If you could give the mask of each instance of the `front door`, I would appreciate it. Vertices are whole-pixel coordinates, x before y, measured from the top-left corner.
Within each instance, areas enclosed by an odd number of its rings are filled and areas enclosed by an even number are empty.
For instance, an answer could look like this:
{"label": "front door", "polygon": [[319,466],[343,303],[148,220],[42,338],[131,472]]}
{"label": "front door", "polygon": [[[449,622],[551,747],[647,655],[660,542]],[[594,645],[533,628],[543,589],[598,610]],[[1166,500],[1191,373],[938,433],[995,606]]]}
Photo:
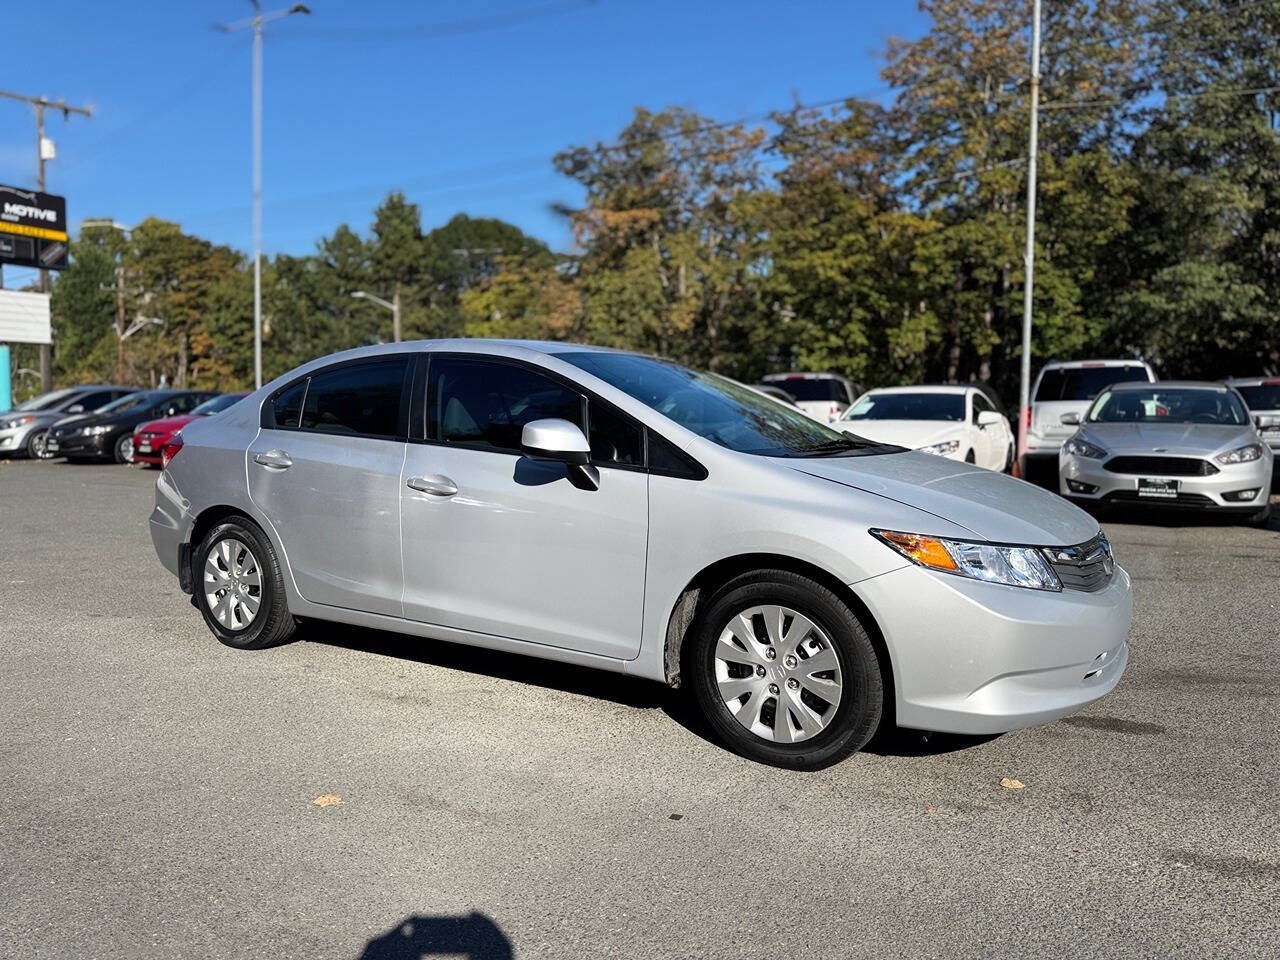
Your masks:
{"label": "front door", "polygon": [[399,617],[403,581],[400,550],[399,485],[406,447],[402,403],[409,358],[397,357],[339,364],[289,385],[270,399],[264,427],[249,448],[247,466],[251,499],[272,523],[299,592],[307,601]]}
{"label": "front door", "polygon": [[[572,386],[532,368],[495,359],[437,354],[431,358],[426,399],[426,443],[409,443],[401,488],[405,582],[403,601],[406,618],[627,660],[638,655],[642,621],[648,518],[642,429],[622,414],[585,397]],[[598,490],[575,485],[565,465],[526,458],[518,448],[523,424],[553,416],[581,425],[590,417],[588,432],[600,478]]]}

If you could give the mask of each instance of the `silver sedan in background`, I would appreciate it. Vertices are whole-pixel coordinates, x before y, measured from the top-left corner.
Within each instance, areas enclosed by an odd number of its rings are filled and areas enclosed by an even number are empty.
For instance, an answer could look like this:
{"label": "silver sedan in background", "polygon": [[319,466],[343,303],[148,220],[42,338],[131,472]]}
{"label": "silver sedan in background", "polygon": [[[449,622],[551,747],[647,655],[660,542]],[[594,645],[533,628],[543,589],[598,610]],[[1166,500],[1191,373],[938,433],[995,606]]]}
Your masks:
{"label": "silver sedan in background", "polygon": [[1259,433],[1259,427],[1234,389],[1218,383],[1164,381],[1118,384],[1100,393],[1081,422],[1077,414],[1063,415],[1063,422],[1079,428],[1064,444],[1059,455],[1059,493],[1082,503],[1106,505],[1141,505],[1243,514],[1250,522],[1267,523],[1273,452]]}

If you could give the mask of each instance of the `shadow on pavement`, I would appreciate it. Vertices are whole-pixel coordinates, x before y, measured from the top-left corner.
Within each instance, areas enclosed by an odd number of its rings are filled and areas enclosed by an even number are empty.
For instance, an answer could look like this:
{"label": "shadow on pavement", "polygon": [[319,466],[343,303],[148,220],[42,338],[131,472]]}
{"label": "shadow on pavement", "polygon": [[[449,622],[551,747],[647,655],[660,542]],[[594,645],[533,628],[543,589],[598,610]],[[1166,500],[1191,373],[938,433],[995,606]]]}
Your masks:
{"label": "shadow on pavement", "polygon": [[439,956],[459,956],[475,960],[510,960],[514,956],[512,944],[499,926],[488,916],[474,911],[464,916],[439,916],[411,915],[387,933],[368,941],[359,960],[411,960]]}
{"label": "shadow on pavement", "polygon": [[969,735],[938,733],[902,728],[885,723],[865,748],[864,752],[887,757],[926,757],[956,752],[972,748],[996,740],[1001,734]]}

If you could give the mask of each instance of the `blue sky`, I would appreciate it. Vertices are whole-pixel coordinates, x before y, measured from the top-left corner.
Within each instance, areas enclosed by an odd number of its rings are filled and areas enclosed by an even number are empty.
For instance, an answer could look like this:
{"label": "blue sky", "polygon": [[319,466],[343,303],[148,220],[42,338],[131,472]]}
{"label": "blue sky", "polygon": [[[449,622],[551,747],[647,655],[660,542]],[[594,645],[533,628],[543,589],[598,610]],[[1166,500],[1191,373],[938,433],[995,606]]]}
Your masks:
{"label": "blue sky", "polygon": [[[742,0],[475,0],[463,3],[400,0],[313,0],[311,17],[295,16],[269,27],[265,48],[264,250],[305,254],[341,221],[366,233],[374,206],[390,189],[401,189],[421,207],[426,229],[459,212],[505,218],[562,250],[569,247],[569,231],[548,205],[580,198],[576,185],[552,171],[550,156],[567,145],[612,140],[639,104],[653,109],[678,105],[724,119],[880,89],[881,53],[889,36],[919,36],[926,24],[910,0],[825,2]],[[247,0],[131,0],[127,3],[47,0],[8,12],[9,23],[28,17],[31,41],[8,44],[0,87],[94,106],[93,118],[50,116],[46,133],[57,142],[58,158],[48,166],[48,191],[66,195],[72,226],[89,217],[112,217],[130,225],[151,214],[178,221],[187,230],[246,251],[251,247],[250,35],[219,35],[209,24],[242,19],[252,11]],[[0,183],[34,186],[34,116],[24,104],[0,99]]]}

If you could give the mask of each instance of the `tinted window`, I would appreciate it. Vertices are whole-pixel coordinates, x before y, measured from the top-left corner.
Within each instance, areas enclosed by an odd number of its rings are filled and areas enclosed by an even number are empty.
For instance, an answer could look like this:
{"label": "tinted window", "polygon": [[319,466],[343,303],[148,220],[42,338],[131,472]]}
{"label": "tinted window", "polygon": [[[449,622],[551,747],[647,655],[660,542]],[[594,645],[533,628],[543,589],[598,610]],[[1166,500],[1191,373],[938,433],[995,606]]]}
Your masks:
{"label": "tinted window", "polygon": [[303,398],[307,385],[307,379],[305,378],[282,390],[275,396],[271,403],[271,408],[274,419],[274,427],[296,428],[299,422]]}
{"label": "tinted window", "polygon": [[788,378],[780,381],[769,381],[770,385],[779,386],[798,401],[806,402],[829,401],[848,403],[848,398],[842,382],[828,378]]}
{"label": "tinted window", "polygon": [[225,394],[205,400],[190,412],[195,415],[210,415],[226,409],[244,397],[239,394]]}
{"label": "tinted window", "polygon": [[520,451],[523,425],[534,420],[559,417],[582,427],[582,396],[553,379],[521,366],[484,360],[438,356],[431,359],[427,423],[428,437],[442,441],[508,451]]}
{"label": "tinted window", "polygon": [[1248,422],[1245,412],[1236,397],[1225,391],[1200,388],[1163,388],[1153,383],[1149,389],[1129,389],[1107,392],[1100,396],[1089,413],[1088,420],[1092,422],[1124,422],[1191,423],[1243,425]]}
{"label": "tinted window", "polygon": [[361,435],[390,438],[398,437],[402,394],[408,359],[401,357],[396,359],[350,364],[316,374],[311,377],[305,396],[300,425],[302,430],[341,435]]}
{"label": "tinted window", "polygon": [[650,471],[688,479],[703,479],[707,472],[679,450],[669,441],[650,430],[648,445]]}
{"label": "tinted window", "polygon": [[118,391],[95,391],[80,396],[68,401],[67,405],[79,404],[87,411],[97,410],[123,395]]}
{"label": "tinted window", "polygon": [[162,402],[161,406],[167,411],[172,410],[177,414],[185,413],[193,409],[207,397],[203,394],[185,394],[171,397]]}
{"label": "tinted window", "polygon": [[857,451],[884,452],[880,445],[854,439],[730,380],[708,373],[697,372],[664,360],[629,354],[582,352],[558,354],[558,358],[569,362],[640,401],[685,428],[730,450],[766,456],[825,456]]}
{"label": "tinted window", "polygon": [[644,462],[644,452],[643,433],[641,427],[598,402],[592,401],[589,405],[589,427],[588,434],[593,460],[602,464],[610,463],[641,466]]}
{"label": "tinted window", "polygon": [[156,402],[158,398],[154,393],[145,392],[129,394],[100,408],[98,412],[104,413],[119,414],[131,412],[139,412],[145,407]]}
{"label": "tinted window", "polygon": [[1080,368],[1053,368],[1044,370],[1034,398],[1035,402],[1066,400],[1075,401],[1092,399],[1107,387],[1120,382],[1149,381],[1149,376],[1145,367],[1138,365]]}
{"label": "tinted window", "polygon": [[846,415],[845,420],[900,420],[963,421],[965,414],[965,403],[963,394],[935,393],[883,393],[862,396]]}
{"label": "tinted window", "polygon": [[1256,386],[1240,386],[1236,388],[1251,410],[1273,410],[1280,409],[1280,382],[1273,384],[1264,384]]}

